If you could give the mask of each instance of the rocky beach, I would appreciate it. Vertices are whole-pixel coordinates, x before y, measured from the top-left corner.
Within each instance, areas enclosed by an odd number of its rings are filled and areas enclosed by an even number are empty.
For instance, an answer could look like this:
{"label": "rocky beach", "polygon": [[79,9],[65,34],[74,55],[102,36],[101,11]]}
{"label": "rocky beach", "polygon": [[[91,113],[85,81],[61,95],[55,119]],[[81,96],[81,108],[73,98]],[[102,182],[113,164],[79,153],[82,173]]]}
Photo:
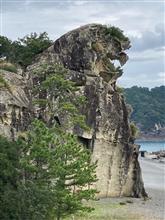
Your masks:
{"label": "rocky beach", "polygon": [[114,205],[118,204],[124,207],[125,207],[125,212],[132,214],[135,217],[131,217],[127,220],[137,219],[148,220],[164,220],[165,218],[165,200],[164,202],[165,194],[165,163],[162,163],[158,160],[149,159],[141,157],[140,156],[139,161],[141,166],[143,179],[145,188],[148,195],[148,198],[111,198],[102,200],[103,204],[109,202]]}
{"label": "rocky beach", "polygon": [[139,159],[142,171],[142,174],[146,191],[147,191],[149,199],[145,201],[141,200],[139,201],[135,201],[138,199],[134,199],[133,198],[134,202],[131,207],[129,208],[134,210],[140,214],[144,215],[146,220],[152,219],[156,220],[160,219],[161,220],[165,219],[165,200],[164,202],[165,194],[165,163],[162,163],[158,160],[154,160],[140,157],[140,159]]}
{"label": "rocky beach", "polygon": [[101,199],[91,204],[95,207],[96,211],[92,214],[84,217],[76,216],[76,219],[81,220],[92,220],[96,219],[101,220],[155,220],[165,220],[165,200],[164,202],[165,194],[165,163],[162,163],[160,159],[156,159],[147,158],[139,156],[139,160],[142,171],[142,175],[144,183],[145,188],[149,198],[141,198],[121,197],[107,198]]}

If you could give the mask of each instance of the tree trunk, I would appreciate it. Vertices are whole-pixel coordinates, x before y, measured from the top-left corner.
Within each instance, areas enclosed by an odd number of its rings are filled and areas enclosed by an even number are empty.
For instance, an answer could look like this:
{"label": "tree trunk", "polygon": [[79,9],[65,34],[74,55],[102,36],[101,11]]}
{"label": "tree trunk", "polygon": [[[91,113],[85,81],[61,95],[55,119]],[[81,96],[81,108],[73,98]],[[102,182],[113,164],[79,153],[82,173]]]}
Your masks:
{"label": "tree trunk", "polygon": [[58,216],[57,214],[57,220],[60,220],[61,219],[59,214]]}
{"label": "tree trunk", "polygon": [[58,207],[57,216],[57,218],[55,219],[60,220],[61,218],[60,207]]}

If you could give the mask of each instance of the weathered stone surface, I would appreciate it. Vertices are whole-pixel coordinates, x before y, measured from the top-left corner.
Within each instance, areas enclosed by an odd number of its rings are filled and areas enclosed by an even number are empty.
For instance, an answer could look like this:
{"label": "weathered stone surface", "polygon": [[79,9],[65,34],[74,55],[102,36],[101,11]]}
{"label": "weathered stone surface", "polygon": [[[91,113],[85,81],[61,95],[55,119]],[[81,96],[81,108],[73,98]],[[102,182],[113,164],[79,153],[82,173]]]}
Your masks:
{"label": "weathered stone surface", "polygon": [[6,136],[10,138],[14,138],[16,137],[18,132],[21,132],[26,130],[29,124],[30,116],[29,104],[30,100],[28,96],[28,92],[27,85],[24,79],[20,75],[10,72],[2,70],[0,70],[0,75],[6,82],[7,86],[5,87],[0,87],[0,134],[4,134]]}
{"label": "weathered stone surface", "polygon": [[[60,38],[49,48],[36,58],[32,65],[27,68],[27,72],[24,74],[26,79],[30,77],[35,87],[35,78],[33,75],[33,70],[42,64],[61,64],[68,70],[69,74],[68,78],[76,83],[80,90],[87,98],[87,104],[82,107],[82,112],[86,117],[86,121],[91,130],[88,133],[80,129],[74,129],[74,132],[78,135],[81,142],[92,151],[92,161],[98,160],[97,175],[99,179],[95,186],[99,191],[99,197],[120,196],[133,196],[137,197],[145,195],[138,158],[138,147],[133,142],[129,122],[128,110],[123,97],[117,90],[116,85],[116,80],[122,73],[113,64],[114,60],[119,61],[122,65],[127,61],[128,57],[124,51],[130,47],[130,41],[126,39],[120,41],[112,36],[105,35],[105,26],[94,24],[81,27],[64,35]],[[27,101],[23,102],[19,98],[19,103],[15,101],[11,106],[18,106],[17,115],[22,114],[22,108],[28,109],[28,100],[30,102],[31,98],[27,99],[27,95],[23,91],[19,93],[24,94],[23,99]],[[0,108],[2,113],[10,108],[6,106],[5,95],[3,95]],[[9,120],[8,128],[12,127],[17,130],[15,120]],[[8,102],[11,103],[9,92],[2,91],[8,95]],[[13,111],[13,107],[10,111],[10,117],[12,117],[11,111]],[[13,75],[14,78],[21,77]],[[25,121],[23,121],[22,126],[24,125]],[[21,131],[21,126],[19,126]]]}

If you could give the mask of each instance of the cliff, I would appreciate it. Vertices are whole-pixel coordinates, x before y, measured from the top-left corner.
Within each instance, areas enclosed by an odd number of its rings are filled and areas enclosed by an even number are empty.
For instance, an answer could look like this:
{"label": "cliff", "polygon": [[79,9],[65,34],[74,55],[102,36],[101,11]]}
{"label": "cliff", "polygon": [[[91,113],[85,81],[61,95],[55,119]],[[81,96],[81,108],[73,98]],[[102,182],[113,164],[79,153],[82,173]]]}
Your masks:
{"label": "cliff", "polygon": [[98,160],[97,175],[99,179],[95,186],[99,192],[99,197],[122,196],[130,196],[139,197],[145,195],[138,158],[138,147],[134,144],[134,140],[129,123],[129,111],[125,102],[122,94],[118,92],[116,85],[117,78],[121,76],[122,72],[120,66],[115,67],[114,62],[118,61],[122,66],[127,61],[128,57],[124,51],[130,47],[129,39],[123,35],[124,34],[117,29],[96,24],[92,24],[81,27],[66,34],[54,42],[54,44],[37,57],[32,64],[27,69],[23,77],[12,73],[12,77],[8,72],[2,72],[3,76],[15,89],[10,91],[6,88],[0,87],[1,97],[0,117],[1,115],[0,131],[8,136],[14,136],[20,131],[26,130],[31,118],[36,114],[36,109],[32,107],[32,88],[28,84],[35,86],[36,80],[33,71],[42,64],[59,64],[65,67],[69,71],[68,79],[74,81],[81,92],[86,96],[87,100],[86,104],[82,107],[81,111],[86,117],[87,125],[91,128],[88,132],[78,128],[74,128],[74,132],[78,135],[79,139],[84,145],[92,151],[92,160]]}
{"label": "cliff", "polygon": [[25,79],[21,76],[15,73],[7,71],[1,70],[0,71],[0,134],[13,139],[17,136],[18,132],[26,131],[30,122],[31,114],[30,107],[29,109],[30,103],[29,90],[28,85]]}

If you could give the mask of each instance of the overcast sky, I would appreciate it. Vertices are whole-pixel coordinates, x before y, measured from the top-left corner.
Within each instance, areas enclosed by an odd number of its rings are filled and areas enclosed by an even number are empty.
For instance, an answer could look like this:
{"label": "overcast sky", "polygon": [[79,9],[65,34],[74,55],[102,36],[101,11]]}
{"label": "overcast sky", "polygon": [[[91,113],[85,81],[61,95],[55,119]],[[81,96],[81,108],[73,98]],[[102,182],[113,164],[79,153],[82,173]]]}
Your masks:
{"label": "overcast sky", "polygon": [[118,84],[125,87],[130,87],[134,85],[149,87],[151,88],[165,84],[165,69],[164,64],[165,56],[165,45],[164,14],[165,4],[163,0],[155,0],[150,1],[146,0],[141,0],[137,1],[133,0],[122,1],[112,0],[85,0],[27,0],[1,0],[1,21],[0,34],[8,37],[13,40],[20,38],[32,32],[37,32],[37,33],[46,31],[49,35],[51,39],[55,40],[63,34],[70,30],[85,24],[92,23],[97,23],[114,25],[120,27],[131,40],[132,44],[132,48],[127,51],[130,59],[124,66],[124,75],[118,80]]}

